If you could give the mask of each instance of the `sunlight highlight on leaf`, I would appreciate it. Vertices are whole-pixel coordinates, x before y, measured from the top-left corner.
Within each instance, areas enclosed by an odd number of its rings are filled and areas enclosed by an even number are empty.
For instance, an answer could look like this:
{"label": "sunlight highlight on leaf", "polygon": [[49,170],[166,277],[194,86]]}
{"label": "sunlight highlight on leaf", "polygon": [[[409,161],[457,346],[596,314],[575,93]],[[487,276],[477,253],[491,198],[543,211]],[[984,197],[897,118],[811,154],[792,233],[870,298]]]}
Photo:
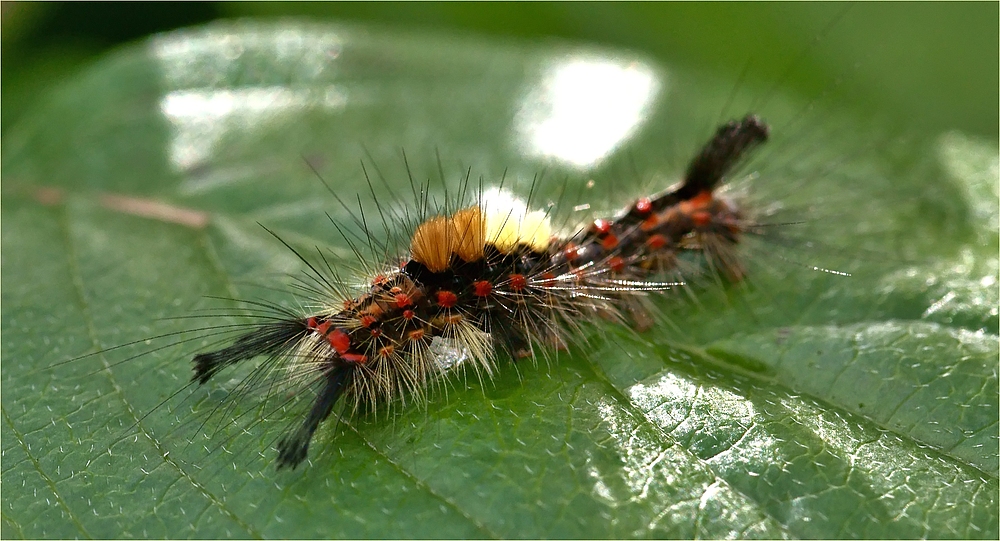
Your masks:
{"label": "sunlight highlight on leaf", "polygon": [[552,158],[584,170],[594,167],[637,131],[648,118],[651,107],[662,87],[666,86],[664,79],[649,66],[635,61],[623,62],[595,56],[572,56],[547,66],[538,82],[530,85],[515,119],[515,131],[527,155]]}

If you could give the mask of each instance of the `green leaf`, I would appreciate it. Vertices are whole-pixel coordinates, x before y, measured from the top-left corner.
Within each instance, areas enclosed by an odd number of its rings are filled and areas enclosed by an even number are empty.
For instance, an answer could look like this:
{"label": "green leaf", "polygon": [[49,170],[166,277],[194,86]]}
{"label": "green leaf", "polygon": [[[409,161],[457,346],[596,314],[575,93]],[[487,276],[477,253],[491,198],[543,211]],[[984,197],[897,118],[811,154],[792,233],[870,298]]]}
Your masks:
{"label": "green leaf", "polygon": [[[630,53],[564,45],[532,46],[289,21],[278,23],[231,22],[158,36],[108,56],[44,99],[8,131],[3,154],[3,537],[998,537],[997,145],[954,133],[923,137],[884,136],[849,115],[766,91],[664,67]],[[328,245],[339,269],[357,264],[325,213],[350,235],[361,229],[318,181],[303,155],[343,201],[362,200],[372,234],[384,233],[359,161],[366,155],[382,213],[413,206],[407,169],[441,198],[446,183],[454,194],[466,172],[534,199],[541,206],[554,201],[570,225],[591,215],[567,210],[588,202],[594,215],[607,214],[674,181],[719,120],[757,111],[772,123],[773,139],[732,185],[752,209],[781,208],[785,224],[766,239],[746,239],[747,280],[724,287],[711,272],[652,301],[662,317],[643,334],[594,321],[588,344],[572,344],[548,365],[506,364],[492,382],[455,378],[427,404],[326,426],[311,449],[309,463],[292,472],[275,472],[271,419],[248,416],[202,428],[190,411],[221,403],[232,383],[170,398],[190,380],[189,350],[210,345],[212,337],[161,350],[171,339],[142,341],[198,325],[177,317],[205,308],[237,309],[237,304],[205,297],[292,299],[279,291],[303,265],[257,223],[306,252]],[[134,341],[141,343],[67,362],[72,357]],[[239,321],[226,314],[209,324]]]}

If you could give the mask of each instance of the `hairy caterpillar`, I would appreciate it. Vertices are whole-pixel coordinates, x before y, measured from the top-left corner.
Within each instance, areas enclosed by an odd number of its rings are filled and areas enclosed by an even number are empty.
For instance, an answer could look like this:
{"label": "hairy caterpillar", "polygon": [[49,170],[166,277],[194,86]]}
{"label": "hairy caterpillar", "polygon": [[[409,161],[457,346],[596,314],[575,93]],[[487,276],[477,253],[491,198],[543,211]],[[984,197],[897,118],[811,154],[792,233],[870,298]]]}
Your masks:
{"label": "hairy caterpillar", "polygon": [[[278,467],[294,467],[304,460],[313,434],[343,396],[349,413],[363,404],[374,408],[407,394],[417,396],[458,362],[471,365],[477,372],[493,375],[497,350],[514,359],[533,356],[538,348],[582,339],[579,321],[601,315],[637,326],[644,317],[633,296],[684,284],[657,280],[668,276],[682,279],[677,260],[693,253],[737,281],[743,276],[742,264],[731,250],[742,236],[764,227],[715,192],[729,172],[755,147],[767,140],[768,127],[756,116],[724,124],[691,162],[679,187],[638,201],[618,216],[596,219],[586,228],[565,238],[554,234],[544,211],[529,211],[524,204],[498,190],[480,191],[478,203],[448,215],[432,216],[415,228],[408,254],[371,278],[369,289],[357,296],[345,295],[332,280],[310,264],[312,287],[325,307],[303,316],[260,324],[236,339],[231,346],[194,356],[194,381],[203,384],[228,366],[258,357],[268,357],[266,371],[278,371],[296,394],[316,385],[315,398],[305,418],[278,442]],[[431,343],[442,338],[463,358],[444,361]]]}

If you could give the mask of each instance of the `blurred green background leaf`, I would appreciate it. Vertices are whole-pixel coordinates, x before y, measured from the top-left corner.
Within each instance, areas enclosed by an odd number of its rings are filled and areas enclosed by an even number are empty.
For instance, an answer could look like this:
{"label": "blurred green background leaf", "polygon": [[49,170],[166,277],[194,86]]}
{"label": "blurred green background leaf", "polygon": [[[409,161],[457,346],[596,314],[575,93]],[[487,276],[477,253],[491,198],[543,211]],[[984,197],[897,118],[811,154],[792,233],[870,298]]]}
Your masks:
{"label": "blurred green background leaf", "polygon": [[[777,80],[792,56],[802,53],[821,31],[842,14],[845,3],[739,5],[735,4],[689,3],[659,4],[541,3],[513,6],[500,3],[400,3],[396,2],[280,3],[234,2],[127,4],[6,2],[3,13],[3,127],[9,126],[40,90],[111,47],[152,33],[223,17],[266,16],[302,16],[384,24],[413,29],[441,29],[523,39],[562,38],[642,50],[670,63],[737,74],[752,60],[750,74],[764,80]],[[823,57],[815,57],[793,78],[782,83],[806,96],[858,63],[858,76],[851,82],[860,88],[855,105],[903,119],[911,126],[936,131],[954,129],[994,138],[998,130],[998,106],[994,95],[1000,81],[995,7],[989,3],[960,3],[951,7],[935,3],[907,2],[853,7],[847,15],[850,24],[824,38]]]}
{"label": "blurred green background leaf", "polygon": [[[997,291],[996,6],[864,5],[849,10],[813,49],[805,44],[842,14],[839,6],[631,5],[313,5],[203,4],[198,6],[101,8],[161,11],[130,31],[122,15],[59,5],[29,21],[5,6],[4,114],[3,271],[3,537],[997,537]],[[641,185],[662,190],[720,118],[757,110],[779,126],[749,180],[759,204],[779,200],[811,217],[788,242],[754,245],[750,287],[697,287],[664,302],[665,328],[638,337],[599,325],[586,355],[574,349],[550,367],[507,367],[493,383],[461,382],[427,406],[327,429],[312,450],[310,466],[291,473],[274,473],[269,426],[219,426],[212,438],[189,446],[191,409],[212,408],[232,382],[156,407],[190,377],[185,355],[174,348],[110,367],[153,343],[39,371],[72,355],[191,327],[193,322],[163,319],[222,304],[203,295],[283,298],[247,284],[277,284],[301,265],[255,224],[264,222],[295,246],[329,245],[344,254],[323,213],[349,225],[301,159],[304,154],[347,200],[368,192],[358,164],[364,144],[393,192],[409,190],[397,149],[405,148],[418,179],[437,177],[436,152],[452,180],[468,167],[492,180],[506,170],[511,188],[524,192],[539,169],[558,182],[540,184],[542,202],[566,182],[601,213],[616,209]],[[520,108],[550,69],[574,58],[648,69],[662,90],[641,127],[610,160],[582,169],[528,155],[510,136]],[[274,25],[234,24],[156,37],[89,62],[115,41],[218,15],[274,15],[302,9],[319,18],[328,9],[359,20],[365,11],[409,26],[409,32],[287,22]],[[500,39],[507,32],[529,38],[560,36],[627,46],[664,59],[546,40],[536,43]],[[113,32],[77,47],[67,28],[87,17]],[[854,119],[872,111],[897,130],[887,137]],[[434,24],[492,34],[490,38],[412,31]],[[854,272],[850,279],[799,268],[803,263]],[[938,46],[921,50],[934,32],[943,33]],[[835,112],[808,110],[816,104],[841,107]],[[747,81],[734,83],[748,57]]]}

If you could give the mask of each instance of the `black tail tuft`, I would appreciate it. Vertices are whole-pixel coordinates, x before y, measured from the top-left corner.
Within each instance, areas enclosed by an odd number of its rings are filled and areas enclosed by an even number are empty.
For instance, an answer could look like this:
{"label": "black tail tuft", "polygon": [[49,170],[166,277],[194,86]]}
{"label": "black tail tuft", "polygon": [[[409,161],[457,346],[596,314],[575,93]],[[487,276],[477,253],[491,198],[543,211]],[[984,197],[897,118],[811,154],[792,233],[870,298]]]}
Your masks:
{"label": "black tail tuft", "polygon": [[324,384],[305,420],[294,432],[282,438],[278,444],[277,470],[288,467],[294,469],[306,458],[310,442],[319,424],[329,416],[334,405],[347,388],[353,375],[354,365],[344,364],[330,370],[326,374]]}
{"label": "black tail tuft", "polygon": [[194,374],[191,380],[203,385],[222,369],[239,362],[261,356],[272,356],[292,348],[308,331],[305,320],[290,319],[278,322],[259,325],[249,332],[241,336],[231,345],[222,349],[195,355],[193,359]]}
{"label": "black tail tuft", "polygon": [[191,381],[196,381],[200,384],[204,384],[220,370],[225,366],[237,362],[231,360],[227,361],[227,350],[223,350],[207,353],[196,354],[192,361],[194,365],[194,374]]}
{"label": "black tail tuft", "polygon": [[739,121],[731,121],[719,127],[713,137],[690,163],[682,186],[675,195],[681,200],[688,199],[705,190],[712,190],[739,162],[747,157],[751,151],[768,140],[769,126],[755,115],[749,114]]}

